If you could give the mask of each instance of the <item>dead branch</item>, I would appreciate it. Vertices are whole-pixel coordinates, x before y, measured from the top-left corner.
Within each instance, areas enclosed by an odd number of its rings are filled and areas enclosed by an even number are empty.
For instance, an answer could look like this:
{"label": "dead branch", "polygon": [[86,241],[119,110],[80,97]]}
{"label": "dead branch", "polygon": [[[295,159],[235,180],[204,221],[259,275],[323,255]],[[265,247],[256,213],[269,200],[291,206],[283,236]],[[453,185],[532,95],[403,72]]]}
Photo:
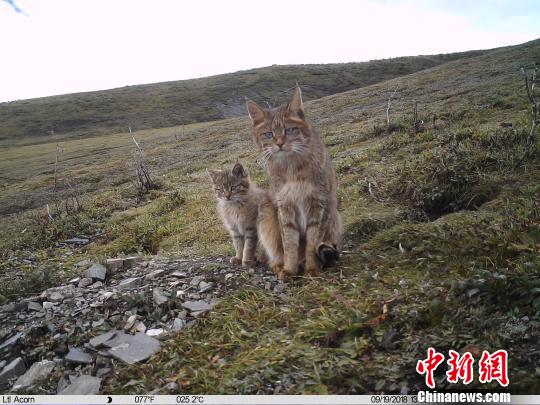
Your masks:
{"label": "dead branch", "polygon": [[418,117],[418,101],[415,101],[413,109],[413,129],[414,133],[422,132],[425,128],[425,126],[423,120],[419,120]]}
{"label": "dead branch", "polygon": [[[73,212],[79,212],[81,208],[80,202],[77,191],[75,189],[72,185],[68,178],[66,176],[65,180],[66,188],[68,188],[70,192],[68,197],[67,197],[65,201],[66,209],[66,213],[69,214]],[[70,204],[71,202],[72,209],[70,208]]]}
{"label": "dead branch", "polygon": [[536,146],[536,128],[538,124],[538,106],[536,96],[535,94],[536,76],[538,68],[536,66],[531,74],[530,83],[527,73],[522,66],[521,71],[525,80],[527,95],[531,104],[531,128],[529,138],[528,140],[530,145]]}
{"label": "dead branch", "polygon": [[[143,149],[132,134],[132,139],[135,145],[134,159],[135,163],[135,186],[137,191],[140,196],[150,190],[159,188],[158,183],[154,182],[151,177],[150,172],[144,161]],[[131,135],[131,127],[128,127],[130,133]]]}
{"label": "dead branch", "polygon": [[536,152],[537,136],[537,127],[539,122],[538,117],[538,105],[535,93],[536,78],[538,67],[534,68],[529,77],[528,73],[524,67],[521,67],[520,70],[523,75],[525,82],[527,96],[530,102],[531,110],[531,124],[530,133],[527,139],[527,147],[525,153],[515,166],[520,166],[525,158],[532,156]]}
{"label": "dead branch", "polygon": [[181,139],[184,139],[185,131],[185,126],[184,122],[182,122],[181,137],[182,138],[179,138],[177,129],[176,131],[175,129],[175,140],[178,141]]}
{"label": "dead branch", "polygon": [[396,93],[398,89],[397,85],[396,87],[392,93],[390,95],[388,99],[386,111],[386,118],[387,126],[389,129],[390,125],[390,114],[391,102]]}
{"label": "dead branch", "polygon": [[[54,175],[54,184],[52,194],[55,212],[61,213],[63,204],[66,215],[67,215],[81,211],[81,205],[78,192],[71,182],[69,175],[66,174],[62,176],[60,174],[61,171],[60,164],[63,158],[64,149],[58,143],[56,147],[53,177]],[[63,201],[57,196],[57,194],[62,186],[67,193],[67,195]],[[50,208],[49,204],[46,204],[47,212],[49,219],[53,220],[54,216]]]}
{"label": "dead branch", "polygon": [[58,144],[57,143],[56,150],[55,160],[54,167],[54,183],[53,192],[57,192],[58,180],[58,173],[59,161],[62,156],[63,158],[63,148]]}

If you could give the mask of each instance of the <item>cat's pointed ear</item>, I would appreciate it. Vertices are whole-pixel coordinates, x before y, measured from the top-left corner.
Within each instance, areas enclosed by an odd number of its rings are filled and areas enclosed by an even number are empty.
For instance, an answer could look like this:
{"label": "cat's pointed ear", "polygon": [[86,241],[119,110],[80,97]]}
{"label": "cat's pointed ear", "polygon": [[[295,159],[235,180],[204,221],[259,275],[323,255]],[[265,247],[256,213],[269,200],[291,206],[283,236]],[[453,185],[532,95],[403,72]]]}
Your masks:
{"label": "cat's pointed ear", "polygon": [[288,104],[287,108],[288,112],[299,111],[303,112],[303,104],[301,90],[300,88],[297,84],[296,86],[291,99]]}
{"label": "cat's pointed ear", "polygon": [[212,182],[216,182],[215,181],[217,177],[220,172],[220,170],[208,169],[206,169],[207,174],[208,174],[212,181]]}
{"label": "cat's pointed ear", "polygon": [[266,110],[253,101],[249,99],[246,99],[246,107],[253,124],[255,126],[264,121],[266,116]]}
{"label": "cat's pointed ear", "polygon": [[239,162],[237,162],[233,168],[232,171],[233,175],[237,176],[238,177],[248,177],[248,173],[247,172],[244,168],[242,164]]}

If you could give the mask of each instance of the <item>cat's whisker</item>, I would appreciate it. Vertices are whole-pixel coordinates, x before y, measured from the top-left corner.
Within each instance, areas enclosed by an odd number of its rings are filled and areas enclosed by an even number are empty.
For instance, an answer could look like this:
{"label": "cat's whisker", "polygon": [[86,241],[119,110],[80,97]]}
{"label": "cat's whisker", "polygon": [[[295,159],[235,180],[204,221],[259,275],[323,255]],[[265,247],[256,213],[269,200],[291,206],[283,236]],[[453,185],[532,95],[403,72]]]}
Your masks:
{"label": "cat's whisker", "polygon": [[306,154],[307,151],[308,153],[308,148],[301,144],[295,143],[294,143],[292,147],[292,150],[293,152],[301,155]]}
{"label": "cat's whisker", "polygon": [[262,168],[266,168],[266,166],[270,157],[271,157],[272,153],[271,149],[264,149],[260,154],[257,160],[258,165]]}

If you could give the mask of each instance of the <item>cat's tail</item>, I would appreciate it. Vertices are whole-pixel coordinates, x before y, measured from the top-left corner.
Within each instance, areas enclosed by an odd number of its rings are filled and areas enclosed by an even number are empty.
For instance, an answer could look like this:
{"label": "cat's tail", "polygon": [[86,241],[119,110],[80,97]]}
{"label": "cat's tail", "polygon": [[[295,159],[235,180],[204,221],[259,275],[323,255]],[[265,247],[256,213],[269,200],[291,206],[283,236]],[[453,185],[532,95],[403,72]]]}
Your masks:
{"label": "cat's tail", "polygon": [[322,267],[330,267],[335,266],[339,258],[339,252],[336,245],[328,242],[324,242],[319,244],[317,248],[317,254],[321,262]]}

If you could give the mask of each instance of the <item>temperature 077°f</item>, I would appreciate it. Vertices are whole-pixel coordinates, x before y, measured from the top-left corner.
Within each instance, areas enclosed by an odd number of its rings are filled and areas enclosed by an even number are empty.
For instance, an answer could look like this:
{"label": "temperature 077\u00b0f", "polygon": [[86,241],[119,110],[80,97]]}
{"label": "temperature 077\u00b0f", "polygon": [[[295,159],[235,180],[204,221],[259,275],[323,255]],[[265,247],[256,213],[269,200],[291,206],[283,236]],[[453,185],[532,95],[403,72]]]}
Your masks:
{"label": "temperature 077\u00b0f", "polygon": [[135,403],[138,404],[152,404],[154,401],[154,396],[142,395],[138,395],[140,396],[135,396]]}

